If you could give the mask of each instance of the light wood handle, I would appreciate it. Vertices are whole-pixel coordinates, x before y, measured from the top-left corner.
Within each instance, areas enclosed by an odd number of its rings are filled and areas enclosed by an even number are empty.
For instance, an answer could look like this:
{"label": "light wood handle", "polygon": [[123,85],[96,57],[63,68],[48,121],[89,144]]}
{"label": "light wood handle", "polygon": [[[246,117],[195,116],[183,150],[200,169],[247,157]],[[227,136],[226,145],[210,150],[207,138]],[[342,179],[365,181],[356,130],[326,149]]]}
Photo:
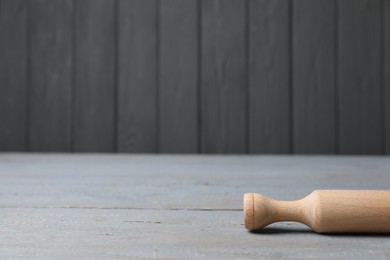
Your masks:
{"label": "light wood handle", "polygon": [[245,227],[251,230],[260,229],[272,223],[282,221],[294,221],[302,223],[308,226],[318,233],[359,232],[385,233],[390,232],[390,190],[316,190],[306,197],[300,200],[294,201],[277,201],[256,193],[246,193],[244,196],[244,209]]}

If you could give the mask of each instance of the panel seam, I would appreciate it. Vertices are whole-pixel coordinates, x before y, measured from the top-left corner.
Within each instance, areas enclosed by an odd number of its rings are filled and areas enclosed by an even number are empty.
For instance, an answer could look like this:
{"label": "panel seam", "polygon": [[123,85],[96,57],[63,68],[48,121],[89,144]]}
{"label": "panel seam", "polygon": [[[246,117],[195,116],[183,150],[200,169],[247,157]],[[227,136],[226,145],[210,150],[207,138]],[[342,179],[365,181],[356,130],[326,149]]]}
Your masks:
{"label": "panel seam", "polygon": [[118,85],[119,79],[119,24],[119,0],[115,0],[114,5],[114,61],[114,93],[113,102],[114,102],[113,115],[113,150],[116,154],[118,151],[119,143],[118,145],[119,135],[118,131],[119,129],[118,125],[119,121],[119,114],[118,116],[119,111],[118,106],[119,106],[118,102],[119,84]]}
{"label": "panel seam", "polygon": [[381,135],[382,139],[381,146],[381,153],[386,155],[387,151],[387,145],[388,140],[387,133],[386,129],[388,124],[387,118],[386,106],[386,102],[388,94],[386,90],[386,75],[385,71],[386,67],[386,62],[388,58],[388,54],[385,48],[387,39],[387,35],[385,30],[386,24],[386,0],[381,0],[381,26],[380,30],[381,42],[380,40],[381,45],[380,49],[381,65],[381,71],[380,69],[381,77],[381,117],[382,121],[381,130]]}
{"label": "panel seam", "polygon": [[340,135],[339,131],[340,127],[340,106],[339,79],[339,9],[338,0],[335,0],[335,8],[334,6],[335,13],[334,36],[334,44],[335,48],[334,52],[335,58],[335,67],[334,71],[335,75],[335,84],[334,88],[335,92],[335,113],[334,111],[335,119],[335,138],[334,142],[335,148],[335,152],[336,154],[340,154]]}
{"label": "panel seam", "polygon": [[289,123],[290,131],[289,138],[290,136],[289,145],[289,151],[290,155],[295,153],[294,148],[294,74],[294,70],[293,66],[294,60],[294,38],[293,40],[294,31],[293,33],[294,28],[293,9],[293,5],[294,1],[290,0],[289,3],[289,21],[290,19],[289,26],[289,109]]}
{"label": "panel seam", "polygon": [[250,2],[251,1],[247,0],[245,2],[245,84],[246,88],[245,105],[245,128],[246,126],[245,133],[245,153],[248,154],[250,153],[250,68],[250,63],[249,59],[250,55],[250,14],[249,9],[250,11]]}
{"label": "panel seam", "polygon": [[161,136],[160,129],[161,131],[160,122],[160,0],[156,0],[156,15],[155,13],[156,19],[155,23],[156,31],[156,81],[156,116],[156,152],[159,153],[161,152]]}
{"label": "panel seam", "polygon": [[75,127],[76,124],[75,119],[76,121],[75,113],[76,107],[75,109],[76,104],[75,100],[76,94],[75,96],[76,90],[76,21],[75,21],[77,17],[76,14],[77,9],[76,6],[76,0],[75,0],[71,3],[73,3],[72,10],[72,26],[71,24],[72,36],[71,43],[72,45],[71,49],[72,61],[72,74],[71,101],[71,113],[70,136],[71,134],[70,141],[70,150],[75,153],[75,132],[76,134]]}
{"label": "panel seam", "polygon": [[198,37],[197,42],[197,63],[198,61],[197,68],[198,69],[197,76],[197,131],[197,139],[198,137],[197,144],[197,153],[202,153],[202,107],[201,103],[202,99],[202,11],[202,0],[197,0],[197,33]]}
{"label": "panel seam", "polygon": [[31,150],[30,143],[30,122],[31,124],[30,115],[30,108],[31,80],[31,45],[31,8],[31,2],[27,0],[26,13],[26,69],[25,102],[25,148],[26,152]]}

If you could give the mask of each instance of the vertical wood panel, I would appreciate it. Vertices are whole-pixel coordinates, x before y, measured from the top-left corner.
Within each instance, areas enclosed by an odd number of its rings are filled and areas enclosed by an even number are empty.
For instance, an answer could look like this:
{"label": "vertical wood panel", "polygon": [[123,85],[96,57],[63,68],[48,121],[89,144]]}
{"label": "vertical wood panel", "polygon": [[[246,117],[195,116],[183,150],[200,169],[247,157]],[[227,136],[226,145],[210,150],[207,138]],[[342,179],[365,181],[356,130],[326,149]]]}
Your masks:
{"label": "vertical wood panel", "polygon": [[9,0],[0,0],[0,94],[0,151],[22,151],[26,149],[26,94],[27,72],[26,74],[27,52],[26,40],[27,32],[26,27],[27,1]]}
{"label": "vertical wood panel", "polygon": [[157,41],[156,37],[157,21],[157,11],[156,0],[119,0],[119,66],[118,71],[119,75],[118,106],[118,150],[121,152],[157,152],[157,100],[156,68],[157,66]]}
{"label": "vertical wood panel", "polygon": [[30,39],[29,43],[30,63],[30,77],[29,82],[30,88],[29,92],[30,96],[29,109],[30,122],[29,131],[29,146],[32,151],[71,151],[71,110],[72,82],[72,16],[73,0],[37,0],[30,3]]}
{"label": "vertical wood panel", "polygon": [[384,26],[383,30],[384,34],[384,54],[385,52],[384,59],[384,66],[383,70],[384,76],[384,90],[385,96],[384,113],[385,129],[386,151],[385,149],[386,154],[390,154],[390,0],[384,0]]}
{"label": "vertical wood panel", "polygon": [[75,1],[75,68],[75,88],[74,103],[75,107],[74,114],[74,151],[109,152],[114,151],[114,143],[115,121],[114,117],[115,87],[115,70],[116,44],[115,1],[99,0],[85,0],[81,1]]}
{"label": "vertical wood panel", "polygon": [[382,75],[381,70],[382,62],[381,43],[382,39],[381,34],[381,19],[382,9],[380,0],[342,0],[338,3],[340,8],[339,13],[339,68],[340,128],[340,152],[350,154],[378,154],[383,152],[382,127]]}
{"label": "vertical wood panel", "polygon": [[145,152],[267,153],[331,153],[338,152],[352,154],[390,153],[390,0],[296,0],[292,1],[274,0],[110,0],[38,0],[34,1],[0,0],[0,151],[32,150],[37,151],[98,151]]}
{"label": "vertical wood panel", "polygon": [[290,109],[289,56],[289,1],[279,0],[250,0],[249,13],[250,17],[249,24],[249,37],[250,41],[249,60],[249,99],[250,103],[249,116],[249,151],[252,153],[290,153]]}
{"label": "vertical wood panel", "polygon": [[197,69],[197,45],[198,41],[197,24],[197,0],[165,0],[160,2],[160,48],[159,52],[160,58],[159,81],[160,105],[159,109],[160,113],[160,152],[189,152],[196,153],[198,148],[197,99],[197,78],[198,74]]}
{"label": "vertical wood panel", "polygon": [[336,20],[335,13],[335,1],[313,0],[295,0],[293,10],[293,49],[293,74],[293,92],[294,116],[294,153],[320,153],[331,154],[336,152],[336,116],[335,112],[336,106],[335,100],[336,90],[335,68],[336,63],[335,58],[335,24]]}
{"label": "vertical wood panel", "polygon": [[202,8],[201,65],[202,69],[201,90],[201,148],[202,152],[211,153],[242,153],[246,152],[246,98],[247,93],[246,78],[246,69],[245,50],[246,46],[245,35],[245,1],[239,0],[206,0],[201,2]]}

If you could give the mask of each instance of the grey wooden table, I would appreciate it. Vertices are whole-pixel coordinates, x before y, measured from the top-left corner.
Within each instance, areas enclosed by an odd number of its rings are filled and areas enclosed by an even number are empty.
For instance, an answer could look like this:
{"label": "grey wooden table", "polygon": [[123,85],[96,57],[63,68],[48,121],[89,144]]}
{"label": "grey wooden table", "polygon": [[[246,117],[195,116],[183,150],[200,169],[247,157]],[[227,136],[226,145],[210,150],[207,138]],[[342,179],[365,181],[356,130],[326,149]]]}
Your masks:
{"label": "grey wooden table", "polygon": [[254,191],[279,199],[297,199],[306,195],[315,189],[390,189],[390,157],[280,156],[186,156],[160,155],[94,155],[36,154],[0,154],[0,257],[61,258],[144,258],[190,259],[195,258],[217,259],[230,258],[244,259],[249,258],[297,258],[390,259],[390,235],[318,235],[302,224],[286,222],[272,225],[258,233],[250,233],[243,227],[242,193]]}

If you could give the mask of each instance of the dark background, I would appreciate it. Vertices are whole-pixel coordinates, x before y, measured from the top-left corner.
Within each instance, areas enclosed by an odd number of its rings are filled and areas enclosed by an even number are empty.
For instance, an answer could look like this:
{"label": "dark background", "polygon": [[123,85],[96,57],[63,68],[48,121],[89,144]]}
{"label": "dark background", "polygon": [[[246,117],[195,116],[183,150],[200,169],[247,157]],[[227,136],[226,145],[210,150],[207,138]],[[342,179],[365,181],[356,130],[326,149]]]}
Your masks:
{"label": "dark background", "polygon": [[149,152],[176,153],[273,153],[374,154],[390,154],[390,0],[159,0],[0,0],[0,151]]}

